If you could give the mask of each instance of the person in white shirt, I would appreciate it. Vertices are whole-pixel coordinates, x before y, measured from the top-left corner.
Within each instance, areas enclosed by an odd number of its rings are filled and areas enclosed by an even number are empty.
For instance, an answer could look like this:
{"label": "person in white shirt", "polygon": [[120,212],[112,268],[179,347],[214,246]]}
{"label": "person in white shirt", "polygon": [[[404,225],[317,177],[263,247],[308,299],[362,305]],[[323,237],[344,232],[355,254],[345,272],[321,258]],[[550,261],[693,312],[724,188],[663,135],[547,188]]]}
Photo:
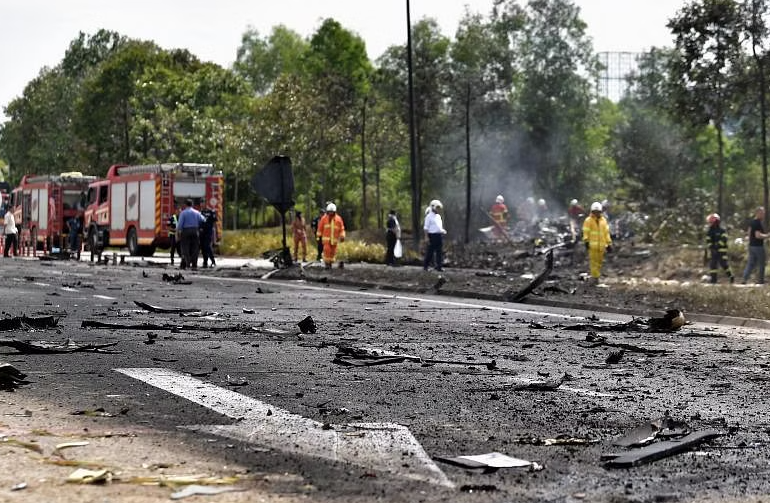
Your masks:
{"label": "person in white shirt", "polygon": [[4,257],[8,257],[12,247],[14,256],[18,256],[18,238],[17,233],[18,233],[15,220],[13,213],[9,207],[4,216],[4,230],[5,238]]}
{"label": "person in white shirt", "polygon": [[427,241],[427,249],[423,265],[426,272],[435,256],[435,268],[438,272],[443,270],[443,235],[447,233],[443,226],[443,221],[439,212],[443,207],[442,203],[438,200],[432,200],[429,206],[430,211],[426,212],[424,223],[424,231]]}

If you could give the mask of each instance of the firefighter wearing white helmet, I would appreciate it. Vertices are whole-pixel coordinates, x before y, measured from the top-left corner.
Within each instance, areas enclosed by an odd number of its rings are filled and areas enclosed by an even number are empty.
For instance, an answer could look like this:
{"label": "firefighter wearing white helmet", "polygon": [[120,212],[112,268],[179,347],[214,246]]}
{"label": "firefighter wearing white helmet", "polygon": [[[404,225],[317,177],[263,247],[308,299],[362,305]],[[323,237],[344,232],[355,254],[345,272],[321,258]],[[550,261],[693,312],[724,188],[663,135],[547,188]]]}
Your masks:
{"label": "firefighter wearing white helmet", "polygon": [[493,219],[494,224],[492,231],[494,238],[498,240],[507,237],[508,219],[508,209],[504,202],[504,198],[502,195],[498,195],[495,200],[495,203],[490,207],[489,216]]}
{"label": "firefighter wearing white helmet", "polygon": [[594,281],[598,282],[601,273],[605,252],[612,252],[612,242],[608,223],[602,212],[602,205],[598,202],[593,202],[590,208],[592,213],[584,220],[582,231],[584,243],[589,256],[590,274]]}
{"label": "firefighter wearing white helmet", "polygon": [[341,216],[336,213],[337,207],[333,202],[329,202],[326,207],[326,212],[319,221],[316,235],[323,245],[323,259],[326,269],[331,269],[332,265],[336,258],[337,249],[338,243],[345,241],[345,229],[344,222]]}
{"label": "firefighter wearing white helmet", "polygon": [[714,284],[717,283],[717,275],[720,267],[726,274],[730,283],[734,283],[734,276],[729,266],[727,257],[728,249],[728,238],[724,229],[720,226],[721,218],[717,213],[712,213],[707,218],[707,222],[709,226],[706,236],[706,248],[704,251],[704,265],[708,264],[709,270],[710,283]]}
{"label": "firefighter wearing white helmet", "polygon": [[433,261],[437,271],[443,271],[443,235],[447,232],[444,228],[442,218],[439,212],[443,207],[442,203],[438,200],[431,200],[429,207],[431,210],[426,213],[424,221],[424,232],[427,243],[427,249],[423,265],[426,272]]}

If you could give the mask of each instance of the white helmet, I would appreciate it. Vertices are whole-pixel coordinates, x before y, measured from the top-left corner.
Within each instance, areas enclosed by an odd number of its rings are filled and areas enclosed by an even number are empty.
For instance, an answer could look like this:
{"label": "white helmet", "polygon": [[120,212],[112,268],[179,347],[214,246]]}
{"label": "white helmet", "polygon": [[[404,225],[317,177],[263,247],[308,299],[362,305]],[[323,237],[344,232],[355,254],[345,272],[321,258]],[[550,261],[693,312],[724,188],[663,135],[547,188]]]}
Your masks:
{"label": "white helmet", "polygon": [[572,199],[570,202],[570,206],[577,206],[578,204],[578,200],[576,199]]}
{"label": "white helmet", "polygon": [[541,198],[537,201],[538,206],[544,207],[545,205],[546,207],[546,203],[545,199]]}
{"label": "white helmet", "polygon": [[497,204],[498,203],[500,204],[504,203],[504,197],[502,195],[498,195],[495,200]]}
{"label": "white helmet", "polygon": [[336,212],[337,210],[337,208],[335,204],[331,202],[327,204],[326,209],[327,212]]}
{"label": "white helmet", "polygon": [[602,204],[598,202],[593,202],[590,209],[593,213],[593,211],[597,211],[599,212],[603,211]]}
{"label": "white helmet", "polygon": [[527,197],[526,200],[527,203],[530,204],[534,204],[535,202],[535,201],[533,197]]}
{"label": "white helmet", "polygon": [[440,208],[444,207],[443,206],[440,200],[435,199],[430,202],[430,207],[433,209]]}

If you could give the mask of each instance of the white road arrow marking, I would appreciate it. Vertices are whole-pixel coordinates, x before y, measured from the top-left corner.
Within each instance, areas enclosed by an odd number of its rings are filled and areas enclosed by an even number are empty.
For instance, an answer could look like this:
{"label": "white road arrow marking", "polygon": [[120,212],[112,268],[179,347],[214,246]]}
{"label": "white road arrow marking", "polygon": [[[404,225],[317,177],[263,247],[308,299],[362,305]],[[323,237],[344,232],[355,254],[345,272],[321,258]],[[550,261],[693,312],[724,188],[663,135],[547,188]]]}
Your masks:
{"label": "white road arrow marking", "polygon": [[345,462],[369,469],[391,473],[414,480],[419,480],[451,488],[455,486],[435,464],[405,426],[393,423],[354,423],[343,425],[334,425],[334,429],[324,429],[322,423],[281,409],[247,396],[210,384],[173,370],[161,368],[120,368],[116,371],[201,405],[240,422],[233,425],[193,425],[184,428],[257,444],[282,451],[326,459],[337,462]]}

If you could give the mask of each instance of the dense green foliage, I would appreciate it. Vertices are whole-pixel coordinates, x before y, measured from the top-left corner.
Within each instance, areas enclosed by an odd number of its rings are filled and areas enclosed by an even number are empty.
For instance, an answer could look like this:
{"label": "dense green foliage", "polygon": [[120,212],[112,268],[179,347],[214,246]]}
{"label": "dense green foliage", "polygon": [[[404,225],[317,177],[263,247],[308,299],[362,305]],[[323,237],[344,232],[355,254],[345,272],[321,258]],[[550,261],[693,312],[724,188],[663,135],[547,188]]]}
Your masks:
{"label": "dense green foliage", "polygon": [[392,207],[402,215],[402,226],[411,228],[412,205],[421,208],[434,197],[444,201],[447,227],[456,240],[471,228],[490,225],[480,207],[486,208],[500,192],[513,210],[527,196],[544,197],[555,210],[574,197],[584,201],[609,199],[654,215],[689,214],[681,225],[701,225],[704,213],[717,210],[737,225],[751,207],[767,200],[765,119],[768,43],[766,0],[692,0],[669,21],[673,47],[652,49],[641,57],[628,92],[618,104],[598,96],[596,84],[601,68],[578,9],[570,0],[495,0],[492,13],[466,13],[452,39],[442,34],[434,19],[422,19],[412,25],[416,138],[417,200],[412,201],[406,43],[371,58],[362,39],[333,19],[326,19],[307,40],[285,26],[276,26],[267,37],[250,28],[243,34],[232,69],[200,61],[186,50],[166,50],[149,41],[133,40],[105,29],[89,36],[80,32],[56,67],[43,69],[5,109],[9,119],[0,128],[0,157],[8,166],[8,178],[15,183],[24,174],[72,171],[103,175],[110,164],[179,161],[216,163],[225,173],[227,195],[226,226],[234,228],[276,224],[276,215],[248,188],[253,172],[275,155],[290,155],[294,169],[297,207],[312,216],[326,201],[335,200],[349,228],[382,227],[385,212]]}

